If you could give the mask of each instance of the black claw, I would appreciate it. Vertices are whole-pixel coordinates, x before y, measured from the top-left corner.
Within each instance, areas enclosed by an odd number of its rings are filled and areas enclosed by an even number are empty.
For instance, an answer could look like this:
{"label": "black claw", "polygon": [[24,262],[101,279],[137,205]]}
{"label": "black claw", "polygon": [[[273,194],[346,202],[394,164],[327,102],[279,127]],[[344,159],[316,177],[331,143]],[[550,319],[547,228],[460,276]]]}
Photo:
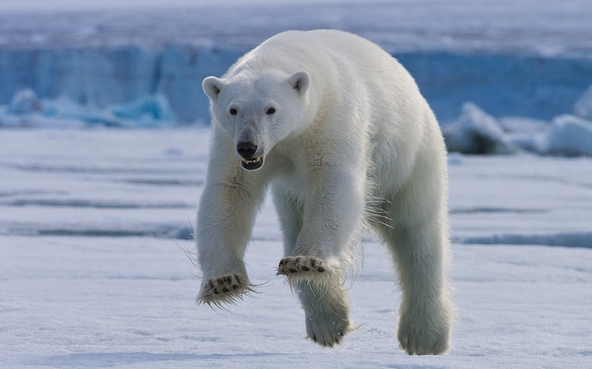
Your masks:
{"label": "black claw", "polygon": [[317,271],[321,273],[324,272],[325,272],[325,268],[321,267],[320,265],[317,269]]}
{"label": "black claw", "polygon": [[291,273],[296,273],[299,271],[296,269],[292,268],[288,268]]}
{"label": "black claw", "polygon": [[304,271],[310,271],[310,268],[306,266],[302,266],[301,269]]}
{"label": "black claw", "polygon": [[281,266],[286,264],[286,260],[284,259],[282,259],[279,264]]}
{"label": "black claw", "polygon": [[213,291],[214,294],[219,294],[220,293],[218,289],[216,287]]}
{"label": "black claw", "polygon": [[237,282],[240,283],[241,283],[241,282],[240,278],[238,274],[235,274],[234,276]]}
{"label": "black claw", "polygon": [[315,258],[311,258],[310,260],[310,264],[313,268],[316,264],[316,260]]}
{"label": "black claw", "polygon": [[224,286],[223,291],[225,293],[229,292],[229,290],[226,286],[225,288]]}
{"label": "black claw", "polygon": [[233,290],[235,290],[239,288],[239,286],[235,284],[232,285]]}
{"label": "black claw", "polygon": [[218,277],[216,280],[218,284],[222,284],[224,281],[222,277]]}
{"label": "black claw", "polygon": [[215,286],[212,280],[210,280],[209,279],[208,284],[210,287],[210,288],[214,288]]}

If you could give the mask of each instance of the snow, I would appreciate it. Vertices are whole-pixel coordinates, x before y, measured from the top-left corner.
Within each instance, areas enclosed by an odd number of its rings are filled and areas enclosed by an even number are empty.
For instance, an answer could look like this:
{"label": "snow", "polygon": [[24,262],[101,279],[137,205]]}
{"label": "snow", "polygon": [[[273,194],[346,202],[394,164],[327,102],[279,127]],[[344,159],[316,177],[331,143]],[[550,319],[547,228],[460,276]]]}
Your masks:
{"label": "snow", "polygon": [[305,339],[304,317],[295,297],[275,269],[282,254],[281,236],[271,203],[267,203],[259,216],[247,254],[247,269],[259,293],[222,312],[194,304],[200,281],[192,261],[194,244],[183,237],[194,220],[205,174],[209,128],[192,128],[149,130],[86,129],[82,130],[8,129],[0,131],[0,319],[0,363],[9,368],[93,367],[100,368],[230,367],[253,368],[285,366],[393,368],[589,368],[592,352],[589,346],[592,330],[589,308],[592,303],[592,179],[592,159],[544,157],[525,155],[479,157],[451,154],[449,160],[453,250],[452,277],[459,317],[453,332],[453,349],[445,356],[409,357],[398,350],[395,335],[399,295],[386,251],[369,236],[364,243],[350,290],[354,323],[360,327],[333,350],[319,348]]}

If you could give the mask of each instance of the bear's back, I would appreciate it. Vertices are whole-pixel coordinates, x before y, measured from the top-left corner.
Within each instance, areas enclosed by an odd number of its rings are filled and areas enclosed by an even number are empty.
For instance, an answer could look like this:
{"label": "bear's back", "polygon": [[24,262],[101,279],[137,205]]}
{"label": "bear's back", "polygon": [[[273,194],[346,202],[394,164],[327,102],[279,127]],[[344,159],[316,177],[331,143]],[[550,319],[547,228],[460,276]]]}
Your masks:
{"label": "bear's back", "polygon": [[407,72],[392,56],[375,44],[363,38],[353,34],[336,30],[315,30],[311,31],[288,31],[280,33],[270,38],[238,60],[227,72],[226,77],[231,77],[246,70],[255,74],[263,73],[271,69],[282,70],[290,75],[299,70],[306,70],[315,76],[315,80],[326,79],[325,84],[331,85],[331,76],[335,76],[341,79],[355,78],[357,80],[369,82],[374,78],[378,84],[390,81],[393,77],[411,80]]}
{"label": "bear's back", "polygon": [[[369,67],[376,68],[378,63],[398,64],[395,59],[374,43],[356,35],[338,30],[315,30],[311,31],[288,31],[275,35],[259,46],[260,52],[266,56],[268,60],[280,57],[296,60],[303,58],[302,62],[315,64],[331,61],[342,67],[346,67],[349,63],[352,67],[365,69]],[[278,52],[284,55],[279,57]]]}

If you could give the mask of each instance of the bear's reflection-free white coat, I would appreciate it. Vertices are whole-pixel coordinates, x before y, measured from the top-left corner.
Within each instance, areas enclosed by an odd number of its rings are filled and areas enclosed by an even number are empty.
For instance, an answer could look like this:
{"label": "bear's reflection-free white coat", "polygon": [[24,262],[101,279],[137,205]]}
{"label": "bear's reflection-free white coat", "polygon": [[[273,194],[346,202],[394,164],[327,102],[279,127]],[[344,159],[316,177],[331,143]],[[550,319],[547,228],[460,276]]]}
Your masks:
{"label": "bear's reflection-free white coat", "polygon": [[204,90],[211,100],[212,138],[207,178],[199,207],[196,234],[199,264],[204,275],[198,302],[219,305],[234,301],[252,290],[243,260],[256,215],[263,202],[266,189],[270,185],[284,237],[285,258],[280,261],[277,273],[287,276],[303,306],[308,337],[322,346],[333,346],[352,330],[344,281],[346,269],[353,263],[353,248],[366,228],[374,228],[392,253],[402,291],[398,332],[399,346],[409,354],[440,354],[448,350],[453,313],[447,276],[449,253],[446,151],[436,118],[410,75],[394,58],[374,44],[360,37],[340,31],[286,31],[269,39],[237,61],[222,78],[208,77],[203,82]]}

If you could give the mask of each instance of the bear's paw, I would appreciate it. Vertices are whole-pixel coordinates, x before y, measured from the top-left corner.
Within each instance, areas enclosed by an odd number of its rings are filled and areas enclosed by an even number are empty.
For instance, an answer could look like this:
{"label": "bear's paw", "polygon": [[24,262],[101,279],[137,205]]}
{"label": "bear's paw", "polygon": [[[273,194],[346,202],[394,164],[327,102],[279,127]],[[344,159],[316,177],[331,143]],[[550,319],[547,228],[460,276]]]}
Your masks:
{"label": "bear's paw", "polygon": [[400,348],[410,355],[439,355],[444,353],[449,349],[450,331],[450,322],[446,319],[441,319],[428,325],[420,323],[416,320],[408,316],[401,319],[399,328],[398,337]]}
{"label": "bear's paw", "polygon": [[246,294],[253,291],[246,277],[239,273],[229,274],[209,279],[203,283],[201,291],[197,299],[197,303],[212,305],[221,308],[223,304],[233,303],[242,298]]}
{"label": "bear's paw", "polygon": [[279,264],[277,271],[277,275],[285,275],[290,278],[295,277],[305,279],[315,279],[319,276],[327,273],[327,268],[323,259],[305,256],[290,256],[282,259]]}
{"label": "bear's paw", "polygon": [[307,338],[321,346],[328,347],[332,347],[342,342],[345,335],[352,330],[347,314],[347,309],[341,309],[332,310],[328,309],[322,309],[313,314],[307,315],[306,322]]}

